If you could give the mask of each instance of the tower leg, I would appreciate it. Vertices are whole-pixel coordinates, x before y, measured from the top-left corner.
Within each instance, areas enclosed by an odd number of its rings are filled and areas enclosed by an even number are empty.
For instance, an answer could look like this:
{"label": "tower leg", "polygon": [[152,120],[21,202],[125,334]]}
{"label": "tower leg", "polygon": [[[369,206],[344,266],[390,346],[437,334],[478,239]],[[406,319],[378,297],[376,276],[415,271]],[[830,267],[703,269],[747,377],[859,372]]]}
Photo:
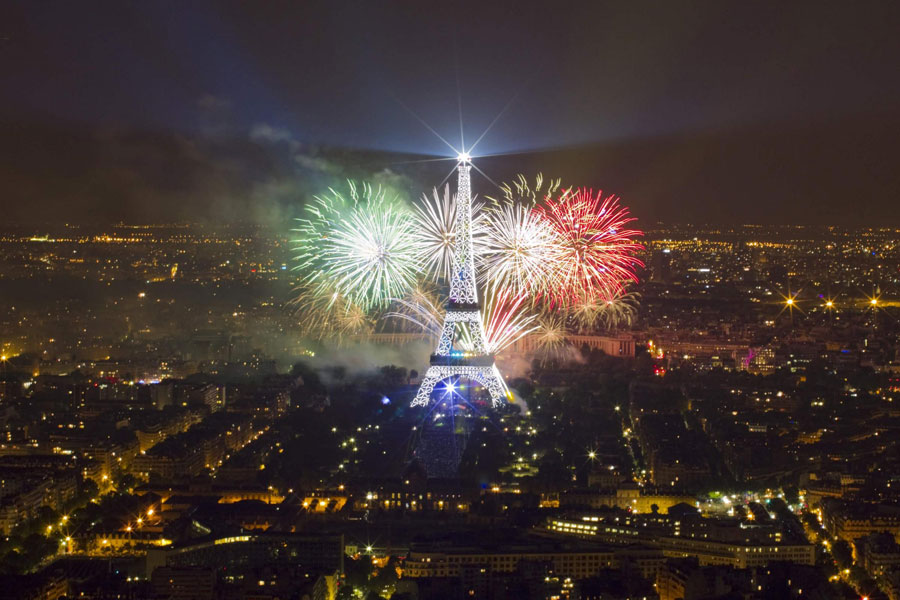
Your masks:
{"label": "tower leg", "polygon": [[473,367],[469,366],[453,367],[432,366],[428,369],[411,406],[427,406],[435,386],[442,380],[455,375],[466,377],[475,381],[488,391],[491,397],[492,405],[496,408],[503,405],[507,398],[508,390],[497,368],[494,364],[490,367]]}
{"label": "tower leg", "polygon": [[432,366],[428,368],[415,397],[410,406],[427,406],[432,392],[434,388],[441,379],[446,376],[442,372],[438,367]]}
{"label": "tower leg", "polygon": [[484,388],[488,390],[491,396],[493,406],[496,408],[503,405],[507,398],[508,390],[496,366],[494,365],[488,369],[480,371],[474,375],[474,379],[480,383]]}

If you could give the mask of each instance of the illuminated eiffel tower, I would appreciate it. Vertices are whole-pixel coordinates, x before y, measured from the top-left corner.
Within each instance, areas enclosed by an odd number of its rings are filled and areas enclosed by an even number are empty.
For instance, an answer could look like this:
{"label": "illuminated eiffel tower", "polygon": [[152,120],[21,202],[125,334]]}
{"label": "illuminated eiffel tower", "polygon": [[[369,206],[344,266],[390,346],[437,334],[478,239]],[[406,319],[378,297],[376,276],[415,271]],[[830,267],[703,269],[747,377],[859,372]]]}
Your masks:
{"label": "illuminated eiffel tower", "polygon": [[[436,351],[431,355],[429,367],[411,406],[426,406],[435,387],[439,382],[454,376],[464,376],[479,383],[489,392],[494,406],[501,406],[508,397],[509,393],[496,365],[493,354],[489,353],[477,295],[472,236],[472,210],[470,176],[471,162],[468,153],[458,155],[458,185],[453,266],[447,310]],[[456,347],[460,332],[464,327],[467,331],[471,349],[465,351]]]}

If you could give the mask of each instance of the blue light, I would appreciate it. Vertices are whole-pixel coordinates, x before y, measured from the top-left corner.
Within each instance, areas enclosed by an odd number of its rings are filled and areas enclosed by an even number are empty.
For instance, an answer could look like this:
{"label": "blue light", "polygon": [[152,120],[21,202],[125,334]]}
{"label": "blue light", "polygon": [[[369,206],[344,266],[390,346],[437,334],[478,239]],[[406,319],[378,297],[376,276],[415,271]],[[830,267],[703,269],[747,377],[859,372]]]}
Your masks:
{"label": "blue light", "polygon": [[389,405],[391,402],[391,400],[386,396],[382,396],[381,403],[384,405]]}

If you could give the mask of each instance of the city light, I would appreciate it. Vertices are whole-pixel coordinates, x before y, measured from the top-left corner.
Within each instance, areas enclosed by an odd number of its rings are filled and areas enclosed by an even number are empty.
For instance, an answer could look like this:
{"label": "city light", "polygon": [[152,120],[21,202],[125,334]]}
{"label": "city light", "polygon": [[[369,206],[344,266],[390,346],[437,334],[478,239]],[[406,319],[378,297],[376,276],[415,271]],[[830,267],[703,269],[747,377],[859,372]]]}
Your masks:
{"label": "city light", "polygon": [[21,3],[0,44],[12,57],[1,100],[3,217],[0,221],[0,565],[6,596],[177,597],[512,597],[673,597],[716,592],[758,597],[887,594],[897,574],[900,491],[900,217],[897,213],[900,101],[894,66],[900,13],[885,1],[798,12],[759,7],[610,12],[601,3],[473,11],[451,4],[439,11],[371,4],[243,3],[233,10],[181,2],[137,15],[182,25],[162,33],[133,15]]}

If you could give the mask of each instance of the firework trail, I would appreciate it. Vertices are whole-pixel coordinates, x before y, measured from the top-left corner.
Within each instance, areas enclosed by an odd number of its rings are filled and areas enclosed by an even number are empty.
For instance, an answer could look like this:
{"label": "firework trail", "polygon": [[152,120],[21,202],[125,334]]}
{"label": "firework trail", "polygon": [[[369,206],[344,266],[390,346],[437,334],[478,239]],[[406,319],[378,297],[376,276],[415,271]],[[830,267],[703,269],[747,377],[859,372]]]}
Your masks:
{"label": "firework trail", "polygon": [[506,289],[498,290],[492,287],[488,289],[483,302],[483,318],[488,353],[496,353],[501,351],[535,330],[536,316],[528,310],[527,295],[516,295]]}
{"label": "firework trail", "polygon": [[400,329],[417,331],[425,333],[435,340],[439,338],[443,322],[443,310],[446,300],[431,290],[423,287],[416,287],[407,297],[395,300],[391,311],[385,314],[383,318],[386,322],[394,321]]}
{"label": "firework trail", "polygon": [[[525,296],[514,296],[506,290],[497,292],[487,291],[482,303],[482,323],[484,328],[486,345],[489,353],[499,352],[535,330],[534,322],[536,317],[529,311]],[[395,300],[394,310],[385,314],[384,319],[400,321],[402,325],[411,325],[414,330],[424,332],[435,339],[439,337],[443,325],[446,300],[427,290],[416,289],[407,298]],[[474,351],[474,345],[471,331],[463,324],[458,327],[458,337],[455,341],[455,346],[464,351]]]}
{"label": "firework trail", "polygon": [[512,183],[503,183],[499,186],[501,195],[497,197],[488,196],[488,200],[495,205],[502,205],[507,203],[522,204],[530,208],[546,198],[551,197],[561,189],[561,179],[545,179],[542,173],[538,173],[535,178],[533,186],[530,180],[522,174],[518,174]]}

